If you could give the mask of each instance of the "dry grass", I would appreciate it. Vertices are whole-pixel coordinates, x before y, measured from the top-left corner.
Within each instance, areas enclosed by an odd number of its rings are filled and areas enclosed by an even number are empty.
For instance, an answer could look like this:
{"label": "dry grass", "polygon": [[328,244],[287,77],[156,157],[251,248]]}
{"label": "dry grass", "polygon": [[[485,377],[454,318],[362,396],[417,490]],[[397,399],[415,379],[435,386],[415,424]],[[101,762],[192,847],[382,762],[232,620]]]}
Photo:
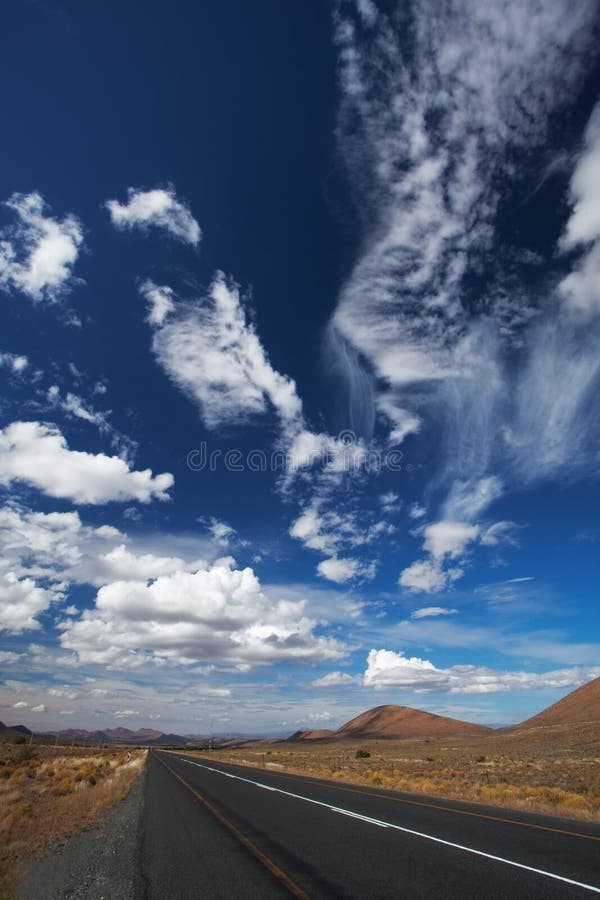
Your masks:
{"label": "dry grass", "polygon": [[[425,740],[402,740],[328,741],[298,744],[274,743],[269,747],[248,745],[237,750],[213,751],[210,756],[224,761],[297,772],[308,775],[406,792],[427,794],[442,798],[469,800],[491,805],[539,812],[591,821],[600,821],[600,741],[598,724],[550,730],[538,729],[508,734],[499,733],[481,737],[464,736]],[[356,758],[357,749],[365,751],[369,756]]]}
{"label": "dry grass", "polygon": [[31,752],[26,746],[0,745],[0,898],[10,896],[10,889],[18,877],[23,863],[46,848],[91,825],[110,807],[123,798],[144,766],[146,751],[133,750],[131,761],[127,762],[127,752],[120,749],[96,750],[72,750],[69,757],[50,747],[35,747]]}

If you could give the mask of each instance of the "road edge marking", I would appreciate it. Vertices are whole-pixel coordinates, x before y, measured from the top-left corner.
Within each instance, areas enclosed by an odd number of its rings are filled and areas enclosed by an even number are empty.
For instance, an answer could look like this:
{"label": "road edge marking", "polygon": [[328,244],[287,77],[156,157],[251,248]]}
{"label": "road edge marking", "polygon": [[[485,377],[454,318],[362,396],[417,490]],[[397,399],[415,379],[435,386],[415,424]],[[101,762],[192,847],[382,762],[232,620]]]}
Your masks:
{"label": "road edge marking", "polygon": [[204,805],[213,815],[271,874],[275,878],[294,896],[302,900],[310,900],[309,896],[274,862],[235,826],[223,813],[201,794],[190,785],[160,757],[156,755],[157,760],[163,764],[193,795],[197,801]]}
{"label": "road edge marking", "polygon": [[435,836],[392,823],[358,814],[353,814],[352,810],[346,810],[318,800],[268,786],[244,777],[225,773],[217,769],[201,763],[183,759],[182,761],[226,777],[232,777],[240,781],[254,785],[262,789],[266,787],[270,790],[280,794],[328,809],[333,812],[340,813],[362,821],[366,823],[389,828],[465,852],[539,875],[595,893],[600,894],[600,887],[588,884],[522,863]]}
{"label": "road edge marking", "polygon": [[[600,836],[593,835],[526,822],[469,810],[464,810],[439,804],[393,796],[382,791],[375,793],[366,786],[364,790],[357,787],[351,787],[348,782],[342,784],[332,779],[312,777],[295,772],[274,770],[268,769],[269,775],[299,779],[301,782],[320,785],[334,790],[382,799],[390,800],[397,803],[435,809],[460,815],[479,818],[532,829],[546,831],[586,840],[600,842]],[[241,763],[223,762],[219,760],[214,760],[222,764],[258,772],[265,771],[257,767]],[[166,751],[175,755],[180,751]],[[476,806],[476,801],[462,801],[472,803]],[[524,809],[524,814],[533,814]]]}

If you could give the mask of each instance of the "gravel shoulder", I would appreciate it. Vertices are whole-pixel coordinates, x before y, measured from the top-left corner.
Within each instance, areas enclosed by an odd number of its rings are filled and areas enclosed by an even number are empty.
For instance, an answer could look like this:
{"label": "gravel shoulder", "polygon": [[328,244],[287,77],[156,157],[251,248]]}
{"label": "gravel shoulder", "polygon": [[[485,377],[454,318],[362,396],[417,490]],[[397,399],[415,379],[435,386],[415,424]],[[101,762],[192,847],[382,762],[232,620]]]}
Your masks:
{"label": "gravel shoulder", "polygon": [[96,825],[51,847],[45,856],[31,861],[26,868],[25,875],[16,891],[18,900],[141,900],[144,894],[141,873],[141,828],[146,774],[145,769],[134,783],[126,798],[110,809]]}

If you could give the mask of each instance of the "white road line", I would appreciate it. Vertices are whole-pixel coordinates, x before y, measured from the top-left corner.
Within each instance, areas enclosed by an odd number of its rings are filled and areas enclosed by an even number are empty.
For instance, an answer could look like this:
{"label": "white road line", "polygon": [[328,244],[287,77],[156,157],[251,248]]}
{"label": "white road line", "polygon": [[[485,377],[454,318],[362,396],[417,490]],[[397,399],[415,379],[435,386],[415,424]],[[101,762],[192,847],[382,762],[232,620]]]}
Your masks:
{"label": "white road line", "polygon": [[207,765],[178,757],[180,761],[205,769],[211,772],[237,780],[302,801],[325,808],[333,812],[339,813],[380,827],[390,828],[405,833],[484,858],[520,869],[595,893],[600,894],[600,887],[587,884],[566,877],[463,845],[445,840],[441,838],[392,823],[372,818],[304,796],[290,792],[247,778],[217,769]]}

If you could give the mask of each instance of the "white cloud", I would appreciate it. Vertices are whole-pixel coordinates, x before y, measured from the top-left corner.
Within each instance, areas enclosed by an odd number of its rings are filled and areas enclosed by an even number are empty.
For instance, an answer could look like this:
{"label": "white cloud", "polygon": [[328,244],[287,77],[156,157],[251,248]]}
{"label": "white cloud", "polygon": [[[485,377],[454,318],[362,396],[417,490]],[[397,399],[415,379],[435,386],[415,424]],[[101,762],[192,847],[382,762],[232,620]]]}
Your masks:
{"label": "white cloud", "polygon": [[174,296],[174,292],[170,287],[158,285],[149,279],[140,284],[140,292],[147,302],[148,308],[147,322],[153,326],[161,326],[169,314],[175,310]]}
{"label": "white cloud", "polygon": [[377,407],[380,412],[384,414],[391,424],[391,430],[388,437],[388,443],[397,445],[402,444],[407,437],[412,434],[416,434],[421,430],[422,422],[419,416],[405,409],[398,405],[398,398],[394,396],[391,392],[379,394],[376,399]]}
{"label": "white cloud", "polygon": [[339,584],[345,583],[355,577],[360,572],[360,565],[358,560],[350,558],[338,558],[335,557],[323,560],[317,565],[317,572],[322,577]]}
{"label": "white cloud", "polygon": [[457,567],[447,570],[443,570],[439,562],[430,560],[422,560],[414,562],[402,571],[399,577],[399,586],[415,592],[425,592],[430,593],[437,592],[448,586],[450,582],[462,576],[463,570]]}
{"label": "white cloud", "polygon": [[74,700],[79,696],[78,693],[67,688],[50,688],[48,691],[49,696],[56,697],[65,697],[68,699]]}
{"label": "white cloud", "polygon": [[213,517],[210,521],[209,530],[215,540],[222,546],[227,546],[236,534],[236,530],[228,524]]}
{"label": "white cloud", "polygon": [[506,584],[520,583],[525,582],[529,582],[535,580],[533,576],[523,576],[525,577],[520,577],[509,579],[504,582]]}
{"label": "white cloud", "polygon": [[20,375],[26,370],[29,364],[29,360],[26,356],[5,352],[0,352],[0,366],[7,368],[13,375]]}
{"label": "white cloud", "polygon": [[[494,232],[506,191],[496,189],[500,180],[519,189],[514,173],[514,155],[543,146],[553,113],[578,96],[580,80],[592,58],[595,3],[580,3],[573,18],[568,0],[542,6],[534,0],[513,0],[501,5],[459,0],[441,10],[425,0],[418,0],[402,13],[412,38],[407,44],[393,5],[365,24],[364,12],[349,4],[341,6],[335,18],[341,92],[337,137],[352,185],[367,213],[358,258],[340,293],[330,329],[339,336],[327,344],[353,372],[346,378],[351,394],[348,407],[367,406],[384,414],[399,440],[406,436],[403,422],[423,432],[433,421],[441,450],[430,475],[433,488],[450,494],[439,518],[472,523],[506,489],[542,478],[588,471],[594,466],[597,440],[598,321],[584,338],[570,309],[557,313],[558,297],[545,286],[537,289],[506,261],[518,252]],[[567,308],[600,312],[598,217],[600,114],[596,112],[587,130],[584,149],[571,182],[572,211],[561,247],[586,251],[579,265],[561,284]],[[488,287],[474,296],[465,275],[485,270]],[[367,374],[378,376],[373,391],[363,389]],[[369,410],[361,410],[361,420],[369,421]]]}
{"label": "white cloud", "polygon": [[285,660],[323,660],[340,658],[345,652],[344,646],[334,639],[314,634],[316,622],[305,615],[306,602],[274,600],[264,593],[252,569],[235,570],[231,559],[223,559],[209,568],[161,576],[150,582],[115,582],[102,587],[97,595],[95,609],[84,611],[78,620],[65,622],[61,642],[65,648],[76,652],[82,663],[98,663],[113,666],[136,666],[148,661],[165,662],[189,665],[202,662],[249,666],[273,663]]}
{"label": "white cloud", "polygon": [[271,365],[253,324],[248,321],[238,286],[228,281],[222,273],[217,273],[206,296],[195,301],[179,302],[173,311],[165,313],[163,324],[155,327],[153,349],[158,361],[175,384],[199,405],[202,417],[208,428],[215,429],[224,425],[238,424],[267,412],[270,404],[287,428],[300,421],[302,407],[293,380],[277,372]]}
{"label": "white cloud", "polygon": [[[333,556],[343,547],[352,548],[369,545],[382,536],[394,533],[394,526],[384,521],[371,521],[368,525],[360,524],[356,512],[351,509],[344,509],[342,502],[331,500],[332,509],[327,509],[325,498],[316,495],[292,523],[289,530],[290,536],[302,542],[305,547]],[[365,565],[361,564],[363,575],[367,572]],[[330,570],[334,571],[335,565]]]}
{"label": "white cloud", "polygon": [[25,577],[54,582],[57,586],[69,579],[81,580],[89,576],[89,572],[82,574],[82,569],[87,568],[105,553],[107,544],[123,542],[125,536],[116,529],[106,525],[95,528],[83,526],[77,512],[59,513],[46,513],[36,512],[13,503],[0,508],[0,569],[14,570],[20,579]]}
{"label": "white cloud", "polygon": [[117,440],[119,437],[106,417],[111,413],[105,413],[94,410],[77,394],[69,392],[62,396],[58,385],[52,385],[48,390],[46,396],[49,406],[53,409],[59,409],[69,417],[79,419],[95,426],[103,434],[112,434]]}
{"label": "white cloud", "polygon": [[411,614],[411,619],[416,620],[424,618],[436,617],[457,614],[458,610],[454,608],[447,608],[437,606],[439,607],[425,607],[415,610]]}
{"label": "white cloud", "polygon": [[13,708],[19,709],[23,709],[28,707],[28,703],[24,701],[19,701],[13,704]]}
{"label": "white cloud", "polygon": [[428,559],[416,561],[402,571],[399,578],[400,586],[414,592],[437,592],[447,587],[464,574],[464,564],[467,560],[470,547],[477,542],[484,546],[495,547],[503,543],[515,544],[514,534],[515,524],[507,521],[497,522],[485,528],[472,524],[447,520],[442,520],[423,527],[423,548],[429,555]]}
{"label": "white cloud", "polygon": [[483,477],[465,480],[459,479],[454,482],[444,506],[445,517],[461,521],[471,521],[483,513],[503,492],[503,484],[498,476],[487,476]]}
{"label": "white cloud", "polygon": [[131,709],[124,709],[122,710],[118,710],[114,712],[115,718],[129,718],[136,717],[140,715],[139,711]]}
{"label": "white cloud", "polygon": [[353,683],[357,680],[356,677],[349,674],[338,671],[333,671],[313,681],[311,686],[318,687],[336,687],[346,685]]}
{"label": "white cloud", "polygon": [[462,522],[440,521],[427,526],[424,530],[424,549],[430,553],[434,559],[442,559],[446,558],[457,559],[463,555],[467,546],[479,536],[479,528],[475,525],[470,525]]}
{"label": "white cloud", "polygon": [[46,711],[47,707],[43,704],[39,704],[31,708],[31,712],[36,713],[41,713]]}
{"label": "white cloud", "polygon": [[150,227],[164,228],[177,240],[195,246],[199,243],[201,236],[201,229],[186,204],[177,198],[173,187],[165,189],[159,188],[146,191],[129,187],[127,203],[122,204],[115,200],[108,200],[105,205],[109,212],[112,223],[115,227],[121,230],[138,227],[145,231]]}
{"label": "white cloud", "polygon": [[135,471],[120,457],[70,450],[61,432],[54,426],[37,422],[15,422],[0,431],[0,483],[8,486],[17,480],[34,487],[52,497],[69,499],[78,504],[99,504],[115,501],[135,500],[146,503],[155,497],[161,500],[168,499],[168,491],[173,483],[173,476],[167,472],[153,477],[151,470]]}
{"label": "white cloud", "polygon": [[99,558],[99,570],[98,575],[94,580],[97,584],[100,577],[103,583],[114,581],[131,581],[152,579],[166,575],[172,575],[178,572],[192,571],[206,564],[199,559],[189,563],[178,557],[162,557],[151,554],[143,554],[137,555],[129,551],[124,544],[121,544]]}
{"label": "white cloud", "polygon": [[392,687],[408,689],[419,693],[430,692],[445,692],[453,694],[472,694],[553,688],[576,687],[600,675],[600,667],[581,667],[557,670],[541,673],[518,671],[504,671],[470,665],[457,665],[441,670],[428,660],[412,657],[406,657],[402,651],[398,652],[372,649],[368,655],[364,683],[377,688]]}
{"label": "white cloud", "polygon": [[18,634],[27,629],[40,629],[40,624],[36,617],[49,607],[51,603],[62,599],[60,592],[55,589],[47,589],[40,586],[31,578],[20,578],[11,570],[0,574],[0,629],[13,634]]}
{"label": "white cloud", "polygon": [[482,531],[480,538],[480,543],[484,546],[498,546],[502,544],[508,544],[514,546],[519,546],[514,535],[517,528],[516,523],[509,521],[499,521],[489,526]]}
{"label": "white cloud", "polygon": [[584,138],[584,149],[572,176],[570,187],[570,193],[573,210],[559,244],[564,251],[585,247],[587,251],[573,272],[566,276],[559,286],[571,311],[581,315],[596,314],[600,312],[600,106],[598,103],[589,121]]}
{"label": "white cloud", "polygon": [[55,301],[73,285],[72,273],[83,239],[83,232],[79,220],[71,214],[59,221],[45,214],[45,204],[41,194],[34,192],[29,194],[13,194],[5,204],[17,214],[17,223],[10,229],[5,229],[0,236],[0,288],[7,290],[16,289],[36,301],[44,300]]}

